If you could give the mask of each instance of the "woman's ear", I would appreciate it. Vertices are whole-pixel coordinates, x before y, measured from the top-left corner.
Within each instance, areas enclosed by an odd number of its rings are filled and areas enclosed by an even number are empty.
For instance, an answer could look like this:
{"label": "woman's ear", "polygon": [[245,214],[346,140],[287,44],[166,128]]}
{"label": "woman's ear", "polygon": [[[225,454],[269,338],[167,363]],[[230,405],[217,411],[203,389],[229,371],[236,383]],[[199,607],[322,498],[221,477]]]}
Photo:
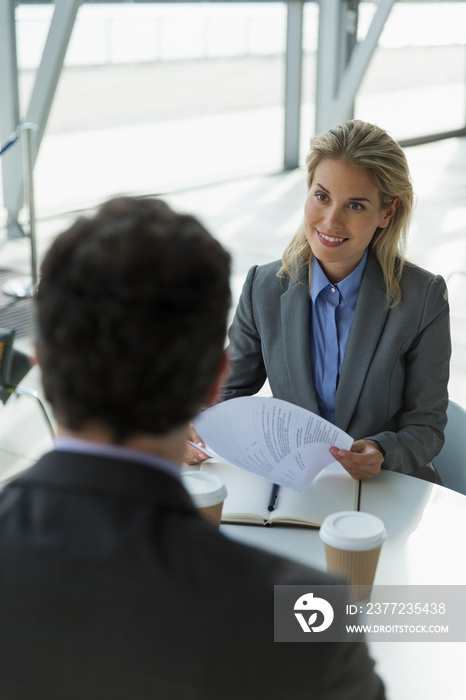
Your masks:
{"label": "woman's ear", "polygon": [[400,199],[397,197],[395,197],[391,204],[385,211],[382,219],[379,224],[379,228],[383,228],[387,227],[393,215],[400,204]]}

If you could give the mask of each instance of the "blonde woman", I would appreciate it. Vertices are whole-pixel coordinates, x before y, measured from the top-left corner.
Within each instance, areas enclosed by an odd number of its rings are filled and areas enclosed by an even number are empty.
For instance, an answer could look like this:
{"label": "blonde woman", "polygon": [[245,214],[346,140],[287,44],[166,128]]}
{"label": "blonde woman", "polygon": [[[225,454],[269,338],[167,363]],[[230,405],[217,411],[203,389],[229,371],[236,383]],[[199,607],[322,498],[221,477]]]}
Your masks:
{"label": "blonde woman", "polygon": [[404,260],[403,249],[413,203],[413,191],[406,158],[401,148],[382,128],[353,119],[342,123],[312,139],[307,160],[309,192],[304,206],[304,222],[286,249],[281,260],[250,269],[229,334],[232,371],[224,391],[224,399],[257,393],[267,378],[274,396],[315,411],[349,433],[355,440],[351,451],[330,451],[355,479],[372,478],[382,467],[438,482],[432,460],[442,448],[448,398],[447,389],[450,353],[449,313],[445,280]]}

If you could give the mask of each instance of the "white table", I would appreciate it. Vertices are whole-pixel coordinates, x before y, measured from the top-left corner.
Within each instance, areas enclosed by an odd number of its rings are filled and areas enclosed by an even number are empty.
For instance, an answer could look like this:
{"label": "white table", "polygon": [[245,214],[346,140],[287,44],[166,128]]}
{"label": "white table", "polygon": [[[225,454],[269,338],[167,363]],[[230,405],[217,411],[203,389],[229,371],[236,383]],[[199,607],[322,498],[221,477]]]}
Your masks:
{"label": "white table", "polygon": [[[383,471],[377,479],[365,483],[362,488],[361,509],[378,515],[385,523],[387,535],[377,572],[376,583],[421,585],[434,584],[439,585],[466,584],[466,497],[448,489],[399,474]],[[433,642],[404,643],[371,643],[370,649],[390,693],[389,697],[409,700],[417,698],[458,700],[466,698],[466,683],[464,669],[466,658],[466,643]]]}
{"label": "white table", "polygon": [[[388,537],[383,546],[375,580],[375,584],[446,585],[457,584],[466,585],[466,557],[464,544],[466,539],[466,497],[443,487],[392,472],[384,471],[376,478],[363,482],[361,496],[361,510],[375,514],[384,521]],[[369,642],[370,651],[377,664],[377,669],[386,686],[389,700],[464,700],[466,693],[464,666],[466,662],[466,643],[430,642]],[[325,569],[324,549],[317,530],[277,527],[272,528],[235,525],[224,526],[220,529],[231,538],[281,554],[321,569]]]}

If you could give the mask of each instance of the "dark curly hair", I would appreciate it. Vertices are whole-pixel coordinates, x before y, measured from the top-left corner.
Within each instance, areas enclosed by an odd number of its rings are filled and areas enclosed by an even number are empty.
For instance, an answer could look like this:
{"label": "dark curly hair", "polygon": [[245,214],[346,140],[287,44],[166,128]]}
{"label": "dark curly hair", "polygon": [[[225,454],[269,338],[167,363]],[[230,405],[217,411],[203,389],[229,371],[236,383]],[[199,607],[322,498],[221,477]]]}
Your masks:
{"label": "dark curly hair", "polygon": [[193,216],[175,213],[167,204],[158,199],[122,197],[110,200],[101,207],[93,218],[79,218],[70,228],[55,239],[44,260],[37,294],[38,354],[42,368],[44,389],[59,422],[70,429],[79,430],[90,420],[100,420],[111,428],[116,443],[139,431],[163,435],[187,422],[202,408],[222,359],[230,297],[230,256]]}

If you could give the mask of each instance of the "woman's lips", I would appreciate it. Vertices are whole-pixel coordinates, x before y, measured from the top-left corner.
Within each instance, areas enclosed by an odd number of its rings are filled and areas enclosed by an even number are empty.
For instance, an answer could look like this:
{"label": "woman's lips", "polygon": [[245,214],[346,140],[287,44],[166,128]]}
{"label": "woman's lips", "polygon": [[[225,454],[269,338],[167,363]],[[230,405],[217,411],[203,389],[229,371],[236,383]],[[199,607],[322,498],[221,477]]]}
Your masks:
{"label": "woman's lips", "polygon": [[331,236],[327,234],[317,231],[318,238],[322,244],[328,247],[337,247],[343,244],[347,239],[347,238],[335,236]]}

